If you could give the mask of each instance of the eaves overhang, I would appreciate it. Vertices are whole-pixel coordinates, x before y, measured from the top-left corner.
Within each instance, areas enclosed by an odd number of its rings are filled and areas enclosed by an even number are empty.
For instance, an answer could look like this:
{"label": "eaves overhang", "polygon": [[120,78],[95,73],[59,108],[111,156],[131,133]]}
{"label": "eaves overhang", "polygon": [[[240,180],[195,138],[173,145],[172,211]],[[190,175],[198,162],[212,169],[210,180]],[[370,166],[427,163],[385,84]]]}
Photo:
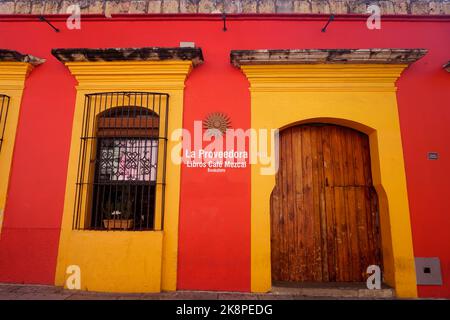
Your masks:
{"label": "eaves overhang", "polygon": [[35,56],[27,54],[23,54],[17,51],[6,49],[0,49],[0,62],[22,62],[31,64],[32,66],[36,66],[41,64],[45,62],[47,60],[39,58]]}
{"label": "eaves overhang", "polygon": [[374,49],[283,49],[243,50],[232,50],[230,56],[231,62],[234,66],[239,67],[243,65],[285,64],[406,64],[408,65],[420,59],[427,53],[427,49],[405,49],[383,48],[376,48]]}
{"label": "eaves overhang", "polygon": [[166,61],[170,60],[191,61],[194,67],[202,64],[204,60],[202,50],[201,48],[169,47],[143,47],[139,48],[64,48],[52,49],[52,53],[60,62],[100,62],[123,61]]}

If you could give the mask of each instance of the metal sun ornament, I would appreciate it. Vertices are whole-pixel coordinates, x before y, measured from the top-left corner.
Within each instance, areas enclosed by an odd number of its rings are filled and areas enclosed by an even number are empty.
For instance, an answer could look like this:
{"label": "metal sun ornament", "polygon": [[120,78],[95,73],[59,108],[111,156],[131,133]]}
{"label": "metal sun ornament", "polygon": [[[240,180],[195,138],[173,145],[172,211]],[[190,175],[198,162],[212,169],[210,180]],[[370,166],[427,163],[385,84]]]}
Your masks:
{"label": "metal sun ornament", "polygon": [[225,134],[227,129],[231,128],[231,122],[230,118],[226,114],[218,112],[214,112],[206,116],[206,117],[203,122],[203,128],[206,129],[206,134],[210,136],[218,137],[223,135]]}

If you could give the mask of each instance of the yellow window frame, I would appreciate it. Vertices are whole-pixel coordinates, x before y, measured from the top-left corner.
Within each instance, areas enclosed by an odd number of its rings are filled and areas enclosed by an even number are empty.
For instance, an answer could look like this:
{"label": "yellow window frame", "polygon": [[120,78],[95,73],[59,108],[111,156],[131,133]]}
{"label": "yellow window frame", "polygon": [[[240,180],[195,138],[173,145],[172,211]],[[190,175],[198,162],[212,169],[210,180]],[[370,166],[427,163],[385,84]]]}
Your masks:
{"label": "yellow window frame", "polygon": [[164,221],[159,221],[158,224],[164,223],[164,230],[136,232],[132,231],[110,232],[104,231],[76,230],[72,229],[77,172],[85,95],[101,92],[132,91],[158,92],[168,94],[170,98],[170,110],[168,116],[168,138],[177,129],[182,128],[184,82],[194,63],[188,60],[166,60],[164,61],[130,61],[68,62],[64,63],[78,82],[71,140],[63,215],[55,279],[55,285],[64,286],[67,277],[66,270],[71,265],[79,265],[81,272],[81,289],[110,292],[154,292],[176,290],[178,243],[178,220],[181,164],[171,161],[170,151],[180,143],[169,139],[167,145],[168,155],[166,159],[166,185],[164,205]]}

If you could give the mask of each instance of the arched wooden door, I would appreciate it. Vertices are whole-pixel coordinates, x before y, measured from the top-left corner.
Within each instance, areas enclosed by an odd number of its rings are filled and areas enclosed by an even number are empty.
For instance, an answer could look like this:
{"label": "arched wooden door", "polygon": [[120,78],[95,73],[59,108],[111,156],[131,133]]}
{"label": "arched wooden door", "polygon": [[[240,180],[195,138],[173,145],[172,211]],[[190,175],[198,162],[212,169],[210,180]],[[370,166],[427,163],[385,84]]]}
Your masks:
{"label": "arched wooden door", "polygon": [[367,280],[366,270],[368,266],[373,264],[381,266],[381,246],[377,196],[372,184],[368,136],[349,128],[325,124],[308,124],[285,129],[280,133],[280,164],[271,200],[271,227],[272,277],[273,281],[312,282],[358,282]]}

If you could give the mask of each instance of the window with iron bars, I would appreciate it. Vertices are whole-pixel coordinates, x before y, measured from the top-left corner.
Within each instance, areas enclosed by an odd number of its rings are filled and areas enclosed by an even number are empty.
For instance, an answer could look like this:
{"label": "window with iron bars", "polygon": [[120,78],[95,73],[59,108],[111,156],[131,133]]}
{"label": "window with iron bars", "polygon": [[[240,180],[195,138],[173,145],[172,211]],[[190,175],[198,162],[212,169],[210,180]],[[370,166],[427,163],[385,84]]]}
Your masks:
{"label": "window with iron bars", "polygon": [[167,144],[167,122],[169,95],[162,93],[134,92],[107,92],[86,95],[85,100],[77,177],[73,225],[73,229],[98,230],[162,230],[163,226]]}
{"label": "window with iron bars", "polygon": [[2,144],[3,142],[6,125],[7,118],[9,105],[10,101],[10,97],[6,95],[2,94],[0,94],[0,152],[1,150]]}

